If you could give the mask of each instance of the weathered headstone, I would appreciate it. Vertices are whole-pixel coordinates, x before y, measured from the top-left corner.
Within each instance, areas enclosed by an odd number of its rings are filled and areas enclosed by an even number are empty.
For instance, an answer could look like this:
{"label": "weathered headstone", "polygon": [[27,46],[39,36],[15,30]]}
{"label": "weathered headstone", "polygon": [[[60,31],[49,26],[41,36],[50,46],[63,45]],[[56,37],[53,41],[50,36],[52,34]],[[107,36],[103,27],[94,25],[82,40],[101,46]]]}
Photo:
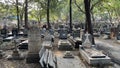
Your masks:
{"label": "weathered headstone", "polygon": [[82,39],[83,43],[82,42],[83,47],[88,48],[90,48],[92,45],[92,37],[88,32],[84,35],[83,36],[82,38],[84,39]]}
{"label": "weathered headstone", "polygon": [[120,33],[117,37],[117,40],[120,40]]}
{"label": "weathered headstone", "polygon": [[18,29],[17,28],[13,28],[12,31],[12,35],[14,36],[18,36]]}
{"label": "weathered headstone", "polygon": [[3,37],[4,38],[8,37],[7,36],[7,28],[3,27],[5,28],[1,29],[1,34]]}
{"label": "weathered headstone", "polygon": [[52,35],[54,35],[54,30],[53,29],[49,29],[49,33]]}
{"label": "weathered headstone", "polygon": [[28,35],[28,30],[26,29],[23,30],[24,37],[27,37]]}
{"label": "weathered headstone", "polygon": [[66,28],[62,28],[64,29],[61,29],[58,31],[59,35],[59,39],[67,39],[68,31]]}
{"label": "weathered headstone", "polygon": [[80,37],[80,28],[76,29],[74,29],[72,33],[73,38]]}
{"label": "weathered headstone", "polygon": [[39,51],[41,47],[41,40],[40,29],[36,26],[34,25],[29,29],[28,34],[28,40],[29,38],[28,45],[28,52],[27,59],[27,63],[38,63],[39,61]]}
{"label": "weathered headstone", "polygon": [[6,53],[1,50],[0,51],[0,60],[5,54]]}

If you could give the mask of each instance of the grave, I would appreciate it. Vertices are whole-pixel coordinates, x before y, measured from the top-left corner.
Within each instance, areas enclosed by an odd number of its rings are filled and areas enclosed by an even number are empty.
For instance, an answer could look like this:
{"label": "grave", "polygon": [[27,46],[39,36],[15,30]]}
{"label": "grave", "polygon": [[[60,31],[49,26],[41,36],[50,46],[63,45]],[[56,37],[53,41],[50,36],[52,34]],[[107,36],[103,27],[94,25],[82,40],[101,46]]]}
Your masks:
{"label": "grave", "polygon": [[[56,66],[57,61],[56,57],[51,50],[45,49],[43,53],[40,57],[41,57],[39,61],[40,64],[42,68],[58,68],[56,67],[57,65]],[[40,52],[39,54],[41,54]]]}
{"label": "grave", "polygon": [[67,39],[68,32],[69,31],[65,28],[58,30],[59,35],[59,39]]}
{"label": "grave", "polygon": [[71,55],[73,54],[67,51],[65,54],[64,54],[60,52],[58,56],[56,53],[57,63],[57,68],[84,68],[84,66],[82,66],[81,61],[78,56]]}
{"label": "grave", "polygon": [[116,39],[117,39],[117,43],[120,43],[120,34],[119,34]]}
{"label": "grave", "polygon": [[46,28],[43,28],[41,31],[41,38],[44,38],[46,31],[47,31]]}
{"label": "grave", "polygon": [[71,35],[73,36],[68,39],[72,44],[75,48],[79,48],[79,44],[80,46],[82,44],[81,35],[80,37],[81,33],[80,35],[81,31],[80,28],[76,29],[74,27],[72,34]]}
{"label": "grave", "polygon": [[54,35],[54,30],[53,29],[49,29],[49,31],[50,35]]}
{"label": "grave", "polygon": [[11,37],[7,37],[3,39],[3,42],[9,42],[15,38],[14,36],[9,36]]}
{"label": "grave", "polygon": [[88,32],[82,37],[86,37],[84,38],[84,42],[83,42],[81,46],[80,44],[80,48],[79,51],[83,59],[85,59],[85,61],[89,64],[94,66],[104,64],[102,65],[107,65],[111,64],[111,60],[108,56],[104,55],[101,51],[98,51],[97,48],[96,50],[94,46],[93,48],[92,42],[89,40],[92,40],[92,38],[90,34],[88,34]]}
{"label": "grave", "polygon": [[0,60],[5,54],[6,53],[1,50],[0,51]]}
{"label": "grave", "polygon": [[9,60],[23,60],[24,58],[25,57],[21,54],[19,52],[17,49],[17,45],[18,41],[16,40],[14,40],[15,49],[13,51],[12,55],[8,55],[7,58]]}
{"label": "grave", "polygon": [[83,47],[87,48],[91,48],[92,46],[92,37],[89,33],[88,35],[88,31],[87,33],[83,35],[82,40],[83,43],[82,44]]}
{"label": "grave", "polygon": [[53,35],[52,35],[48,32],[45,33],[44,41],[48,41],[52,42],[54,38]]}
{"label": "grave", "polygon": [[7,33],[8,31],[5,26],[4,28],[0,30],[1,32],[2,37],[5,38],[7,37]]}
{"label": "grave", "polygon": [[12,36],[18,36],[18,28],[13,28],[12,31]]}
{"label": "grave", "polygon": [[80,28],[76,29],[74,27],[74,31],[73,29],[72,34],[73,38],[80,37]]}
{"label": "grave", "polygon": [[39,63],[39,51],[41,48],[41,38],[40,29],[41,28],[37,27],[37,23],[36,23],[32,22],[34,23],[30,26],[30,28],[28,32],[28,54],[26,60],[27,63]]}
{"label": "grave", "polygon": [[[86,33],[82,35],[82,43],[84,43],[88,42],[87,43],[89,42],[91,46],[92,44],[91,45],[92,41],[92,35],[90,35],[87,31]],[[85,42],[85,39],[87,41]]]}
{"label": "grave", "polygon": [[82,45],[82,41],[81,38],[78,37],[74,38],[71,37],[68,39],[73,46],[75,48],[79,48],[79,45]]}
{"label": "grave", "polygon": [[26,29],[23,30],[24,37],[28,37],[28,30]]}
{"label": "grave", "polygon": [[71,43],[67,40],[59,40],[58,45],[58,49],[64,51],[72,51],[74,49]]}
{"label": "grave", "polygon": [[19,42],[18,48],[21,49],[27,49],[28,51],[28,40],[26,40],[24,41],[20,43]]}

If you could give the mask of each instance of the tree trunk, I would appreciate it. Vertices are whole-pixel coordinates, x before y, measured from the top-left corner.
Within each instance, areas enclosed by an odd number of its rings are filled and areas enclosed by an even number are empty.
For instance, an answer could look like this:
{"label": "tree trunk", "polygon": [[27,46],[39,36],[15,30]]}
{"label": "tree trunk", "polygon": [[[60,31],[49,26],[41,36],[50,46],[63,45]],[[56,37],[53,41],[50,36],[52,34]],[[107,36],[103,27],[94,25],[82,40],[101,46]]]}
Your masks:
{"label": "tree trunk", "polygon": [[70,0],[70,11],[69,9],[70,15],[70,34],[72,31],[72,0]]}
{"label": "tree trunk", "polygon": [[95,23],[95,19],[93,11],[91,9],[92,21],[94,23]]}
{"label": "tree trunk", "polygon": [[109,19],[109,20],[112,25],[112,17],[110,11],[108,11]]}
{"label": "tree trunk", "polygon": [[50,19],[49,14],[50,2],[50,0],[48,0],[47,5],[47,21],[48,29],[50,29],[51,28],[49,20]]}
{"label": "tree trunk", "polygon": [[18,4],[18,0],[16,0],[16,7],[17,19],[18,30],[18,32],[20,28],[19,23],[20,23],[19,18],[19,11]]}
{"label": "tree trunk", "polygon": [[86,28],[89,34],[90,33],[92,36],[92,44],[95,44],[93,34],[93,32],[91,20],[90,7],[90,0],[84,0],[85,8],[86,21],[86,27],[88,28]]}
{"label": "tree trunk", "polygon": [[27,10],[28,4],[28,0],[25,0],[25,27],[27,30],[28,26],[28,8]]}

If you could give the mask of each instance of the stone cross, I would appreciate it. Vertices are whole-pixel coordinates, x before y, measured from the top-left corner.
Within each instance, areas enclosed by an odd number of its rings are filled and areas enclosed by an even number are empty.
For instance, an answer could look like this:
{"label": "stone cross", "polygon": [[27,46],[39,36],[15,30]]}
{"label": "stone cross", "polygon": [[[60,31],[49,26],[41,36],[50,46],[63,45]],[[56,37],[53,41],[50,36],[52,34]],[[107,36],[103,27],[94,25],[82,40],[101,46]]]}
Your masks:
{"label": "stone cross", "polygon": [[82,41],[83,40],[82,46],[83,44],[83,47],[87,48],[91,48],[92,44],[92,36],[87,32],[83,37]]}

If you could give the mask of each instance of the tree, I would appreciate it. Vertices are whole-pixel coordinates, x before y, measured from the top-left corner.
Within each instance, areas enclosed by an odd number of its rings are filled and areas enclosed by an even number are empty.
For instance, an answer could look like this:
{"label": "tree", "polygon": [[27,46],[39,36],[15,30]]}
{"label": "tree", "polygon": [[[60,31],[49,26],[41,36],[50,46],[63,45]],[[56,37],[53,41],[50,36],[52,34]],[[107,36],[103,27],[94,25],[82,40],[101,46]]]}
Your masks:
{"label": "tree", "polygon": [[90,33],[92,36],[92,44],[95,44],[93,34],[92,26],[91,21],[90,8],[90,0],[84,0],[85,8],[86,21],[86,26],[88,33]]}
{"label": "tree", "polygon": [[19,23],[20,25],[19,16],[19,11],[18,4],[18,0],[16,0],[16,10],[17,16],[17,20],[18,24],[17,22],[18,26],[18,32],[20,28]]}
{"label": "tree", "polygon": [[28,8],[27,10],[28,6],[28,0],[25,0],[25,28],[28,28]]}
{"label": "tree", "polygon": [[47,21],[48,29],[52,28],[51,27],[49,20],[50,16],[49,15],[49,10],[50,4],[50,0],[48,0],[47,3]]}
{"label": "tree", "polygon": [[69,10],[70,14],[70,34],[72,31],[72,0],[70,0],[70,6],[69,4],[70,8]]}

